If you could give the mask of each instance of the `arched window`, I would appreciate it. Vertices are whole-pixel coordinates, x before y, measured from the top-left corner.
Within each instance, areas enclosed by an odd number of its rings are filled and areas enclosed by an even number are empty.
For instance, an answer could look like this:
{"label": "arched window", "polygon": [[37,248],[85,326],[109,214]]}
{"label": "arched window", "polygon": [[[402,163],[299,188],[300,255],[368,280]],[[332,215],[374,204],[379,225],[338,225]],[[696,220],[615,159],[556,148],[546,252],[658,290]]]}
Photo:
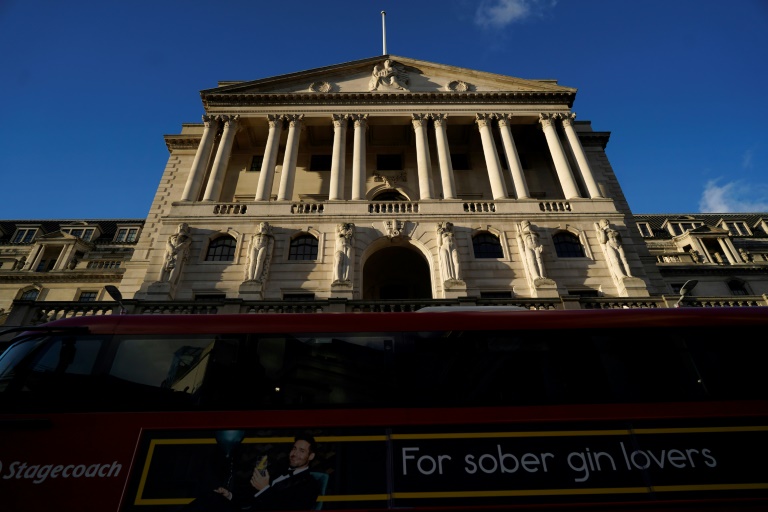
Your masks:
{"label": "arched window", "polygon": [[302,234],[291,240],[289,252],[289,260],[316,260],[318,253],[318,240],[314,236],[307,234]]}
{"label": "arched window", "polygon": [[503,258],[503,250],[498,237],[488,232],[483,232],[475,235],[472,240],[475,258]]}
{"label": "arched window", "polygon": [[212,240],[209,244],[205,261],[234,261],[235,253],[237,242],[231,235],[222,235]]}
{"label": "arched window", "polygon": [[733,296],[734,295],[748,295],[745,285],[743,281],[736,279],[728,281],[728,286]]}
{"label": "arched window", "polygon": [[39,289],[33,289],[35,288],[24,291],[20,296],[19,300],[23,300],[32,301],[37,300],[37,299],[39,295]]}
{"label": "arched window", "polygon": [[557,256],[565,258],[574,257],[585,257],[585,252],[578,237],[572,233],[566,232],[559,232],[553,236],[553,243],[554,243]]}

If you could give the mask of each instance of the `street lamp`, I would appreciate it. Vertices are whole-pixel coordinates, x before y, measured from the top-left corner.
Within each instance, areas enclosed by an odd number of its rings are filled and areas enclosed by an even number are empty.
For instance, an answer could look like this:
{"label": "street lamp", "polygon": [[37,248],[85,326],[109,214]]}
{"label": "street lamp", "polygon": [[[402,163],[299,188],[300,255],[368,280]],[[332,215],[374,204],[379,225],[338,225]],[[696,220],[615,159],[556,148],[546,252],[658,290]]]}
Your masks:
{"label": "street lamp", "polygon": [[120,308],[120,313],[121,315],[127,312],[123,304],[122,299],[122,295],[118,288],[112,285],[108,285],[104,288],[111,298],[117,302]]}
{"label": "street lamp", "polygon": [[676,303],[674,307],[677,308],[681,307],[681,305],[686,295],[690,293],[695,287],[699,282],[696,280],[687,280],[683,285],[680,290],[680,298]]}

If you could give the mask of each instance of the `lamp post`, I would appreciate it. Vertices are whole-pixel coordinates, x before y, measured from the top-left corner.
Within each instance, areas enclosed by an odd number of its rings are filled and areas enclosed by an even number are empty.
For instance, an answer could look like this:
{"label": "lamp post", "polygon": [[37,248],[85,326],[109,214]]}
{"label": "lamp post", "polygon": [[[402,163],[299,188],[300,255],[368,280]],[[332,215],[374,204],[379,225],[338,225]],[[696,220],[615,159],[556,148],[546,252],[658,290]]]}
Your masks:
{"label": "lamp post", "polygon": [[695,287],[699,282],[696,280],[687,280],[683,285],[680,290],[680,297],[676,303],[674,307],[677,308],[681,307],[681,305],[684,299]]}

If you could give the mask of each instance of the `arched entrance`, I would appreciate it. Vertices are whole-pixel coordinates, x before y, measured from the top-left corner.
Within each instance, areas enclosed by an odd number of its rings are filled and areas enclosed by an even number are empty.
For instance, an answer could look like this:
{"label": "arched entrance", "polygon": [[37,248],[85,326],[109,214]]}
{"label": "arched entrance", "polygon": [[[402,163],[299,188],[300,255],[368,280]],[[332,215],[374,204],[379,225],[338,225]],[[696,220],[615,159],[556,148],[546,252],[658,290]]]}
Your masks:
{"label": "arched entrance", "polygon": [[363,300],[425,299],[432,299],[432,290],[429,265],[420,252],[406,245],[391,247],[385,247],[370,255],[364,263],[363,276]]}

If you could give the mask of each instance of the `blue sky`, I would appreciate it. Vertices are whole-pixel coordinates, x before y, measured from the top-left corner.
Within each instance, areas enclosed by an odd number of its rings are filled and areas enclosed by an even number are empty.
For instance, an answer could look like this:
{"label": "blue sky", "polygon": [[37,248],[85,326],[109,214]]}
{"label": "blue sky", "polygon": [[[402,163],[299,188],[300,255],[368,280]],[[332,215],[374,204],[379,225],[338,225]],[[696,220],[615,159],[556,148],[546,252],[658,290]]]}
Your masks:
{"label": "blue sky", "polygon": [[573,108],[578,120],[590,120],[594,130],[612,132],[606,152],[634,213],[768,212],[768,3],[764,0],[619,0],[453,0],[217,1],[177,0],[91,1],[0,0],[0,90],[4,103],[0,134],[0,219],[66,219],[145,218],[169,156],[162,135],[179,133],[182,123],[199,123],[203,112],[199,92],[225,80],[251,80],[376,56],[382,53],[381,10],[387,11],[387,50],[390,54],[528,79],[557,79],[559,84],[579,89]]}

